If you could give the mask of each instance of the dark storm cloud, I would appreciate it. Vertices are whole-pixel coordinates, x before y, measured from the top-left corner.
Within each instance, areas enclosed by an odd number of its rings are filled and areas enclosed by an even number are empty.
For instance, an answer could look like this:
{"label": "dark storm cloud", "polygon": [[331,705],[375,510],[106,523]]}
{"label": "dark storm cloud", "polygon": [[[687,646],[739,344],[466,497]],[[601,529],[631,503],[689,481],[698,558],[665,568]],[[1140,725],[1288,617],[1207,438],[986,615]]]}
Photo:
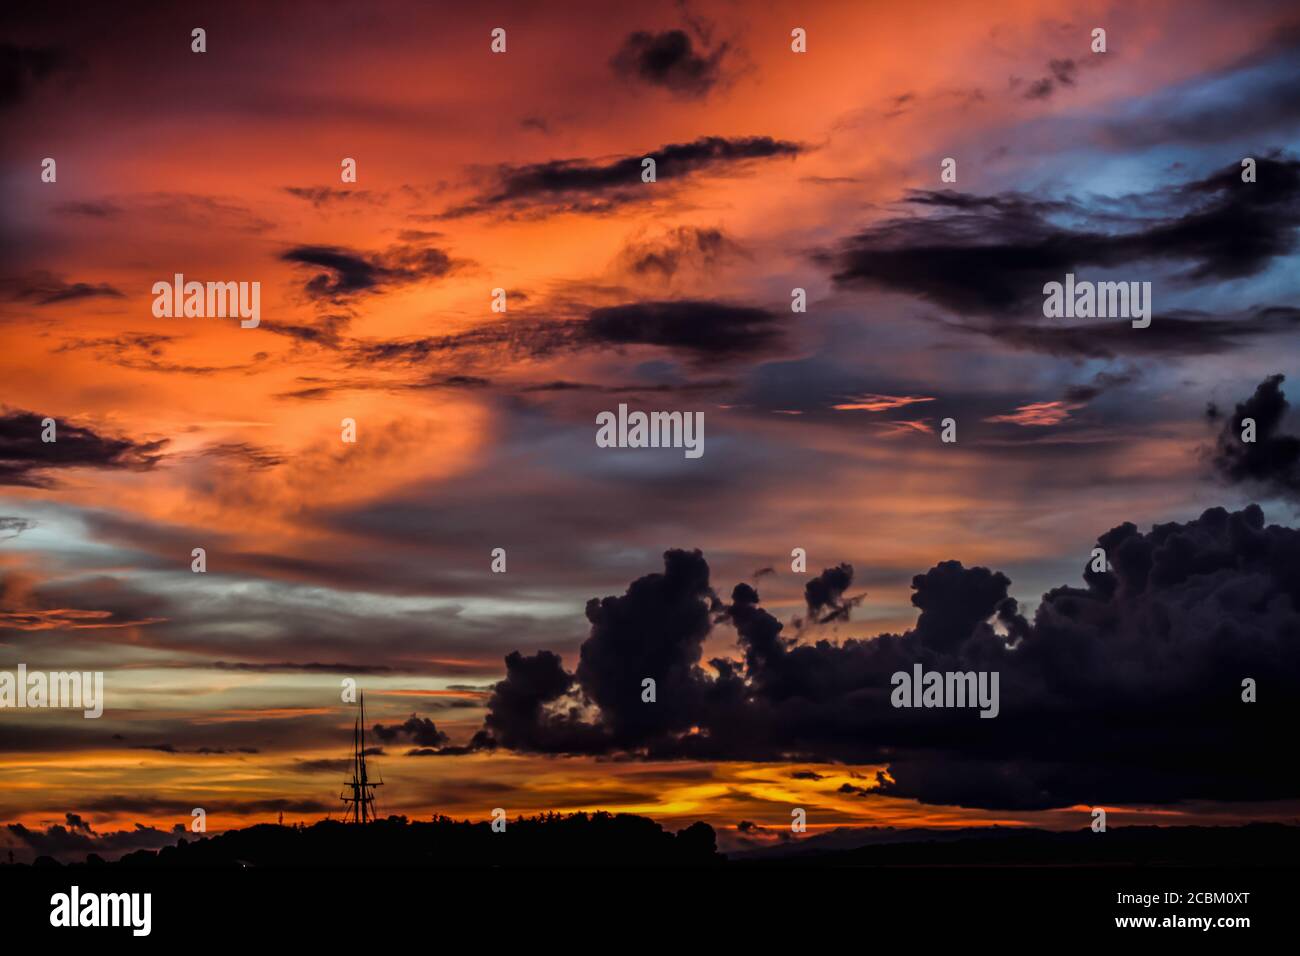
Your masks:
{"label": "dark storm cloud", "polygon": [[815,252],[814,259],[832,270],[834,282],[844,288],[873,288],[915,295],[958,313],[1005,314],[1014,310],[1040,311],[1043,284],[1084,267],[1113,267],[1143,262],[1170,262],[1184,267],[1184,282],[1217,281],[1255,275],[1296,248],[1296,229],[1300,224],[1300,160],[1281,157],[1259,158],[1257,183],[1242,183],[1240,166],[1234,164],[1199,181],[1133,198],[1135,207],[1160,210],[1155,218],[1134,219],[1127,230],[1112,232],[1057,224],[1062,216],[1087,224],[1096,216],[1080,201],[1047,201],[1016,194],[980,197],[951,191],[917,191],[909,202],[932,210],[930,215],[889,219],[845,240],[836,250]]}
{"label": "dark storm cloud", "polygon": [[306,291],[315,298],[340,298],[375,289],[381,282],[384,275],[383,268],[360,255],[335,247],[313,246],[302,246],[287,251],[280,257],[285,261],[322,268],[326,271],[315,276],[306,284]]}
{"label": "dark storm cloud", "polygon": [[638,31],[631,33],[611,61],[611,67],[620,76],[663,88],[685,97],[702,97],[712,89],[719,79],[721,62],[728,48],[724,43],[711,53],[695,50],[691,37],[684,31],[675,29],[656,33]]}
{"label": "dark storm cloud", "polygon": [[[49,471],[84,467],[110,469],[149,470],[162,458],[161,451],[168,441],[139,442],[126,438],[113,438],[100,434],[88,427],[76,425],[57,416],[19,410],[1,410],[0,415],[0,484],[33,487],[51,487],[54,483]],[[47,416],[56,419],[56,442],[42,442],[43,420]]]}
{"label": "dark storm cloud", "polygon": [[[913,630],[866,639],[807,644],[782,636],[783,624],[762,608],[752,586],[737,584],[728,605],[719,605],[700,552],[668,551],[663,572],[634,581],[626,595],[589,603],[591,630],[573,674],[551,653],[507,657],[507,678],[495,688],[485,726],[499,744],[516,750],[561,753],[624,753],[653,758],[777,760],[889,764],[889,777],[868,791],[934,803],[1017,810],[1112,803],[1279,799],[1300,796],[1300,771],[1277,753],[1275,731],[1300,717],[1300,659],[1292,649],[1300,624],[1300,530],[1265,525],[1262,511],[1254,505],[1238,513],[1212,508],[1194,521],[1158,525],[1146,534],[1127,523],[1099,536],[1113,570],[1084,572],[1085,587],[1059,587],[1047,593],[1031,622],[1020,614],[1004,574],[947,560],[913,579],[913,604],[922,611]],[[1001,713],[987,721],[972,710],[893,708],[891,675],[918,663],[937,671],[998,671]],[[724,620],[736,628],[742,658],[713,658],[711,674],[700,666],[701,648],[713,625]],[[1260,681],[1259,702],[1242,703],[1240,682],[1248,676]],[[657,702],[642,703],[641,680],[658,680]]]}
{"label": "dark storm cloud", "polygon": [[391,725],[375,724],[373,728],[374,735],[385,744],[390,744],[405,740],[419,747],[430,748],[438,748],[449,742],[448,735],[437,729],[433,721],[427,718],[420,718],[414,713],[401,725]]}
{"label": "dark storm cloud", "polygon": [[1220,280],[1255,275],[1275,260],[1294,251],[1297,243],[1296,229],[1300,224],[1300,160],[1276,155],[1257,159],[1257,182],[1244,184],[1242,167],[1236,162],[1205,178],[1184,185],[1179,198],[1195,205],[1194,210],[1152,227],[1134,237],[1131,251],[1139,257],[1184,259],[1194,263],[1189,277],[1193,279]]}
{"label": "dark storm cloud", "polygon": [[701,172],[715,172],[747,165],[755,160],[799,156],[807,148],[797,143],[762,136],[731,138],[710,135],[687,143],[670,144],[649,152],[602,162],[584,159],[551,161],[523,166],[506,166],[498,169],[496,186],[476,199],[445,214],[450,217],[489,211],[496,207],[548,206],[573,211],[607,211],[622,204],[653,199],[656,194],[651,185],[641,182],[643,158],[655,158],[657,186]]}
{"label": "dark storm cloud", "polygon": [[[1211,462],[1217,474],[1229,483],[1251,485],[1265,492],[1300,499],[1300,436],[1282,431],[1290,407],[1281,387],[1284,376],[1276,373],[1259,384],[1251,397],[1237,404],[1234,413],[1224,421],[1211,456]],[[1255,436],[1252,442],[1242,441],[1244,419],[1252,419],[1255,424]],[[1212,404],[1206,412],[1210,420],[1215,422],[1222,416]]]}
{"label": "dark storm cloud", "polygon": [[564,671],[561,658],[552,652],[543,650],[526,657],[515,650],[505,657],[506,678],[497,684],[490,699],[490,711],[485,720],[485,727],[499,745],[524,752],[583,752],[600,748],[601,731],[584,722],[575,705],[568,713],[543,714],[543,706],[562,698],[573,684],[573,677]]}
{"label": "dark storm cloud", "polygon": [[[718,602],[708,584],[708,568],[700,552],[670,551],[665,554],[665,572],[647,575],[632,583],[625,596],[589,600],[586,611],[593,635],[582,646],[577,676],[564,671],[560,657],[546,650],[525,658],[516,651],[506,657],[507,677],[494,688],[484,726],[499,745],[517,750],[597,753],[638,747],[646,741],[686,731],[709,683],[698,666],[703,641],[712,626],[711,615]],[[576,686],[587,701],[602,707],[605,717],[598,725],[588,722],[579,701],[566,708],[562,699]],[[648,676],[656,680],[656,704],[641,704],[642,682]],[[627,706],[635,698],[638,707]]]}
{"label": "dark storm cloud", "polygon": [[825,570],[805,584],[805,599],[809,619],[821,623],[827,623],[834,620],[848,620],[852,607],[861,601],[862,597],[845,600],[844,593],[851,585],[853,578],[853,567],[846,563]]}
{"label": "dark storm cloud", "polygon": [[[599,192],[632,184],[640,185],[643,156],[628,156],[606,164],[585,164],[581,161],[559,160],[525,167],[509,168],[503,174],[502,190],[495,199],[508,200],[557,193],[582,192]],[[668,145],[646,154],[656,160],[657,179],[664,180],[688,175],[695,172],[764,158],[797,156],[804,149],[798,144],[765,136],[734,138],[711,136],[685,143]]]}
{"label": "dark storm cloud", "polygon": [[392,246],[381,254],[367,254],[339,247],[308,245],[293,247],[280,255],[283,261],[324,270],[316,274],[305,283],[304,290],[310,298],[325,301],[341,301],[363,294],[377,292],[446,276],[461,264],[440,249],[410,244]]}
{"label": "dark storm cloud", "polygon": [[782,315],[761,307],[710,300],[683,299],[637,302],[591,309],[584,319],[518,320],[485,324],[461,333],[381,342],[361,342],[353,347],[349,364],[367,366],[375,363],[420,364],[438,356],[458,354],[489,360],[503,352],[517,357],[540,358],[559,353],[642,345],[661,347],[697,361],[738,358],[763,353],[780,345]]}
{"label": "dark storm cloud", "polygon": [[10,301],[29,302],[42,306],[99,297],[124,298],[124,294],[114,287],[105,283],[69,282],[56,275],[46,272],[36,272],[26,276],[0,279],[0,296]]}
{"label": "dark storm cloud", "polygon": [[765,309],[704,300],[674,300],[657,302],[643,302],[597,309],[591,312],[584,326],[585,338],[590,342],[607,345],[656,345],[703,358],[725,358],[753,354],[767,350],[780,340],[779,315]]}
{"label": "dark storm cloud", "polygon": [[[575,679],[609,718],[605,725],[615,746],[635,745],[653,735],[687,729],[690,715],[684,704],[697,698],[703,689],[699,662],[703,643],[711,628],[710,610],[717,602],[708,582],[708,567],[700,552],[670,551],[665,554],[665,573],[648,575],[634,581],[624,596],[590,600],[585,608],[592,635],[582,646]],[[639,689],[646,676],[656,679],[656,706],[626,707],[627,693]]]}
{"label": "dark storm cloud", "polygon": [[1293,334],[1300,329],[1300,308],[1274,306],[1250,309],[1236,313],[1213,315],[1186,310],[1155,314],[1149,327],[1134,335],[1127,323],[1118,322],[1069,325],[1035,325],[1027,322],[978,319],[944,322],[943,326],[957,331],[987,336],[1013,348],[1069,358],[1111,359],[1124,355],[1194,356],[1223,354],[1244,347],[1253,340],[1269,336]]}
{"label": "dark storm cloud", "polygon": [[913,634],[922,646],[941,653],[953,653],[993,615],[997,612],[1005,623],[1014,619],[1017,605],[1007,597],[1011,581],[1004,575],[982,567],[966,568],[958,561],[950,560],[940,563],[925,573],[914,577],[912,603],[920,612]]}

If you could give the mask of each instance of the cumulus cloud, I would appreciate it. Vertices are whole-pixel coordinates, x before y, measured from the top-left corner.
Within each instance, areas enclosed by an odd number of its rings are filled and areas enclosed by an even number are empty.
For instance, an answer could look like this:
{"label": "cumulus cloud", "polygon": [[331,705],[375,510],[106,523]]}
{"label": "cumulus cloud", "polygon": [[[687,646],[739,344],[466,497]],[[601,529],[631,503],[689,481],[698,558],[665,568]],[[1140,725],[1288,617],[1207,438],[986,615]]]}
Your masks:
{"label": "cumulus cloud", "polygon": [[852,583],[854,569],[848,563],[824,570],[805,585],[805,598],[809,619],[822,623],[827,623],[834,620],[848,620],[852,607],[861,602],[865,595],[846,599],[844,593]]}
{"label": "cumulus cloud", "polygon": [[433,721],[427,718],[420,718],[414,713],[401,725],[390,725],[376,724],[373,728],[374,735],[385,744],[392,744],[404,739],[420,747],[437,748],[447,743],[449,739],[447,735],[437,729]]}
{"label": "cumulus cloud", "polygon": [[[726,603],[717,596],[700,551],[668,551],[663,571],[634,580],[625,594],[588,602],[591,630],[572,673],[553,652],[507,656],[507,677],[493,689],[485,729],[500,746],[522,751],[727,760],[800,760],[889,765],[869,792],[972,807],[1027,810],[1084,804],[1271,799],[1300,796],[1300,777],[1292,762],[1279,758],[1271,730],[1295,722],[1300,694],[1300,660],[1292,646],[1300,625],[1300,530],[1266,525],[1261,509],[1253,505],[1237,513],[1212,508],[1193,521],[1158,525],[1145,534],[1127,522],[1098,537],[1111,569],[1084,572],[1084,587],[1062,586],[1047,592],[1031,621],[1021,614],[1005,574],[948,560],[913,578],[913,604],[921,611],[914,627],[904,633],[812,644],[788,636],[751,585],[737,584]],[[974,709],[903,709],[890,706],[891,675],[919,663],[927,670],[999,672],[1001,714],[984,721]],[[722,623],[735,628],[739,656],[701,661],[704,641]],[[1257,704],[1241,702],[1241,681],[1251,676],[1266,690]],[[657,702],[642,702],[641,681],[657,680]]]}
{"label": "cumulus cloud", "polygon": [[[1207,409],[1207,416],[1211,421],[1224,420],[1210,458],[1217,475],[1230,484],[1248,484],[1267,492],[1295,499],[1300,497],[1300,436],[1282,431],[1290,405],[1282,390],[1283,374],[1274,374],[1260,383],[1251,397],[1237,404],[1233,415],[1224,417],[1214,404]],[[1254,442],[1243,441],[1244,421],[1252,419],[1255,426]]]}

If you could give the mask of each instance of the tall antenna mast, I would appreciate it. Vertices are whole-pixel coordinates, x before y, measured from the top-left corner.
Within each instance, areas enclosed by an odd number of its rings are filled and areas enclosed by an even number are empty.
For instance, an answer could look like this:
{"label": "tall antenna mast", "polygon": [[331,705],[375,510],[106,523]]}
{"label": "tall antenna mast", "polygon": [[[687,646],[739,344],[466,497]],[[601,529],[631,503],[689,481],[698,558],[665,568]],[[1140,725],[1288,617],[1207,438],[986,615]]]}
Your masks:
{"label": "tall antenna mast", "polygon": [[344,782],[345,790],[340,794],[340,798],[347,808],[345,812],[345,821],[355,823],[373,822],[377,817],[373,788],[383,785],[382,779],[374,784],[368,780],[365,758],[364,730],[365,726],[364,705],[364,693],[361,693],[359,704],[359,713],[354,725],[353,779]]}

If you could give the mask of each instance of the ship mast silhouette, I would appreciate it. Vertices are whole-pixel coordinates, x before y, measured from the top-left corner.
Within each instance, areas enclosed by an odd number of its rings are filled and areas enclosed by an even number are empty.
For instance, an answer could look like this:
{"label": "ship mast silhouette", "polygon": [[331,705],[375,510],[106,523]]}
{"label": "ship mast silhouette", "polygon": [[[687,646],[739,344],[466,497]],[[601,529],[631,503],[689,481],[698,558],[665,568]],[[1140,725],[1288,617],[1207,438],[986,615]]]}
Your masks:
{"label": "ship mast silhouette", "polygon": [[365,760],[364,729],[365,725],[364,708],[364,693],[360,695],[358,716],[354,725],[353,779],[344,783],[345,790],[340,794],[340,799],[346,804],[345,822],[360,823],[372,822],[377,818],[373,788],[383,785],[382,779],[378,782],[369,782]]}

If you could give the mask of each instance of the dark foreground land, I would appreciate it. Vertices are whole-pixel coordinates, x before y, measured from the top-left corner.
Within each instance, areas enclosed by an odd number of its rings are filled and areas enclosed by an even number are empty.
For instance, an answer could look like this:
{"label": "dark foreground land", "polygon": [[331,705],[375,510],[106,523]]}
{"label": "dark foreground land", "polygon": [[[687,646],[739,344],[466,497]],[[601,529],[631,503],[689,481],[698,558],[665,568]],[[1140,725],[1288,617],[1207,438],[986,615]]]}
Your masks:
{"label": "dark foreground land", "polygon": [[[152,893],[153,941],[303,942],[317,939],[341,944],[473,927],[495,946],[535,947],[552,934],[646,945],[772,949],[831,938],[1028,945],[1068,938],[1202,939],[1217,948],[1292,930],[1300,851],[1300,827],[1269,824],[1215,828],[1114,827],[1107,833],[998,829],[952,831],[849,829],[725,856],[717,852],[713,828],[700,822],[675,833],[644,817],[580,814],[510,821],[504,834],[486,824],[450,821],[411,822],[395,817],[367,825],[255,826],[127,855],[120,860],[0,866],[0,913],[8,937],[94,935],[97,940],[119,935],[125,945],[142,945],[123,929],[50,929],[51,894],[69,892]],[[1173,928],[1117,926],[1126,917],[1184,920]],[[1248,927],[1186,927],[1186,920],[1248,918]]]}
{"label": "dark foreground land", "polygon": [[818,836],[790,838],[770,846],[724,854],[718,853],[714,829],[701,821],[675,832],[648,818],[627,814],[567,814],[510,820],[503,832],[494,832],[490,824],[438,818],[423,823],[396,816],[359,826],[329,820],[309,826],[259,825],[197,838],[179,838],[178,845],[129,853],[110,863],[96,856],[64,865],[46,856],[35,861],[34,868],[96,869],[238,868],[395,866],[460,868],[588,866],[768,868],[772,867],[1135,866],[1291,866],[1300,861],[1300,828],[1276,823],[1233,827],[1115,827],[1104,833],[1018,828],[972,828],[945,830],[876,828],[842,829]]}

